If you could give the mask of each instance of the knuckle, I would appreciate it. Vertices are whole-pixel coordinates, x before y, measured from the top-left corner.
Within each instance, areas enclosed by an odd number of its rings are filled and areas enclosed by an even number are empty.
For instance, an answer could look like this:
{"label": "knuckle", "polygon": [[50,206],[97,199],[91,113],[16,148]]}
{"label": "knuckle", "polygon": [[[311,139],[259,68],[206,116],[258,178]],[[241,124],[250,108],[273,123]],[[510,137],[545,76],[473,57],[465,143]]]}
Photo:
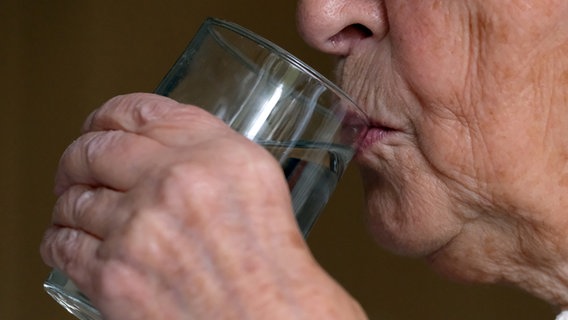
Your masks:
{"label": "knuckle", "polygon": [[[117,97],[103,107],[104,111],[114,112],[117,111],[126,113],[130,115],[135,126],[138,127],[143,127],[158,120],[171,118],[172,110],[180,109],[179,103],[169,98],[153,94],[143,93],[135,93]],[[109,112],[103,112],[104,115]]]}
{"label": "knuckle", "polygon": [[84,137],[80,137],[69,145],[63,153],[61,157],[56,171],[55,180],[55,184],[54,191],[57,196],[60,196],[66,192],[70,186],[72,186],[75,182],[73,177],[73,173],[80,164],[82,159],[81,144]]}
{"label": "knuckle", "polygon": [[115,151],[119,151],[123,147],[120,139],[124,133],[120,131],[105,131],[91,134],[84,140],[83,153],[84,163],[94,171],[97,172],[98,167],[102,164],[105,157],[110,154],[115,154]]}
{"label": "knuckle", "polygon": [[163,255],[162,247],[164,242],[163,235],[168,232],[165,228],[160,228],[163,217],[154,210],[146,208],[137,210],[133,212],[128,220],[108,241],[105,245],[104,251],[101,251],[101,255],[105,260],[118,262],[126,266],[134,266],[139,265],[144,262],[150,263],[154,262],[158,264],[164,262],[161,258]]}
{"label": "knuckle", "polygon": [[53,251],[54,229],[55,228],[51,227],[50,228],[46,230],[43,236],[42,240],[40,244],[40,254],[43,261],[50,266],[55,266]]}
{"label": "knuckle", "polygon": [[67,228],[51,227],[45,234],[40,249],[44,261],[54,267],[58,268],[67,272],[75,270],[77,265],[76,254],[79,247],[78,237],[79,231],[73,229]]}
{"label": "knuckle", "polygon": [[69,210],[72,210],[72,217],[74,225],[88,225],[88,218],[92,211],[92,202],[95,196],[95,192],[93,190],[82,188],[76,191],[73,197],[70,201],[74,202],[73,203]]}
{"label": "knuckle", "polygon": [[92,202],[95,192],[91,189],[82,185],[76,185],[71,187],[58,198],[54,206],[52,220],[53,224],[65,227],[69,226],[71,227],[84,225],[91,210]]}
{"label": "knuckle", "polygon": [[148,129],[148,127],[155,128],[161,128],[165,126],[169,128],[176,127],[185,130],[201,130],[205,129],[210,130],[213,128],[221,129],[224,125],[218,118],[201,108],[189,105],[184,105],[165,97],[153,97],[140,102],[133,110],[133,117],[137,126]]}
{"label": "knuckle", "polygon": [[59,174],[63,176],[85,163],[92,163],[99,155],[103,145],[100,131],[95,133],[86,133],[74,141],[69,146],[64,152],[60,160],[59,167]]}
{"label": "knuckle", "polygon": [[219,202],[220,197],[228,194],[224,190],[228,181],[223,181],[215,174],[215,170],[211,170],[201,165],[193,163],[181,163],[170,166],[161,174],[161,178],[156,196],[162,210],[169,213],[168,221],[173,221],[188,228],[196,229],[201,227],[209,220],[207,216],[210,212],[214,211]]}
{"label": "knuckle", "polygon": [[65,212],[67,212],[68,208],[69,197],[68,195],[69,191],[66,191],[58,197],[54,205],[52,215],[52,223],[55,224],[62,224],[63,217]]}
{"label": "knuckle", "polygon": [[94,131],[104,127],[110,120],[109,114],[120,108],[120,106],[124,105],[126,100],[128,99],[126,95],[120,95],[110,99],[101,106],[93,111],[89,115],[85,121],[82,128],[83,132]]}
{"label": "knuckle", "polygon": [[[78,183],[93,184],[98,182],[93,180],[97,173],[104,172],[108,166],[106,159],[109,154],[116,153],[121,154],[126,146],[121,139],[123,132],[117,131],[104,131],[100,132],[92,132],[84,134],[73,142],[67,148],[62,155],[60,159],[56,174],[55,183],[55,190],[56,195],[61,195],[72,186]],[[94,175],[89,177],[83,176],[87,171],[91,171]]]}
{"label": "knuckle", "polygon": [[210,193],[220,185],[220,181],[215,173],[215,171],[200,163],[192,162],[185,162],[172,165],[166,168],[163,173],[162,186],[162,196],[169,200],[174,200],[178,198],[171,199],[171,195],[178,195],[181,193],[191,195],[191,198],[207,197]]}
{"label": "knuckle", "polygon": [[101,154],[103,150],[103,146],[106,141],[101,136],[103,135],[96,133],[98,134],[91,134],[90,137],[85,139],[82,157],[84,158],[87,165],[93,165]]}
{"label": "knuckle", "polygon": [[145,93],[133,93],[129,94],[121,95],[112,98],[105,103],[99,108],[90,114],[84,125],[84,131],[94,130],[111,127],[130,127],[135,128],[152,122],[163,117],[167,114],[167,110],[178,103],[171,99],[153,94]]}
{"label": "knuckle", "polygon": [[137,101],[137,103],[133,105],[132,110],[134,121],[138,126],[143,127],[148,125],[158,120],[162,119],[167,118],[173,103],[169,100],[157,99],[157,97],[154,97],[146,99]]}

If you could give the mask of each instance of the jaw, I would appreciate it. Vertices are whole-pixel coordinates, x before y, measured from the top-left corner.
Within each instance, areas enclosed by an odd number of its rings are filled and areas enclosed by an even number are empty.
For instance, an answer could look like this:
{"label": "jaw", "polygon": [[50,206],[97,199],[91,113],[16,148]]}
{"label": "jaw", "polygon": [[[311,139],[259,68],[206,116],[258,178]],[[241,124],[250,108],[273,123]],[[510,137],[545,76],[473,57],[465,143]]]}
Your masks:
{"label": "jaw", "polygon": [[[418,166],[416,162],[402,161],[410,159],[407,148],[406,155],[402,157],[403,152],[395,156],[383,158],[378,162],[376,158],[373,166],[369,166],[369,162],[363,164],[364,159],[358,159],[361,164],[360,170],[364,186],[368,226],[377,243],[391,251],[402,255],[423,257],[443,247],[461,231],[463,221],[459,214],[454,211],[455,207],[445,185],[438,180],[426,167]],[[360,156],[368,161],[370,154]]]}

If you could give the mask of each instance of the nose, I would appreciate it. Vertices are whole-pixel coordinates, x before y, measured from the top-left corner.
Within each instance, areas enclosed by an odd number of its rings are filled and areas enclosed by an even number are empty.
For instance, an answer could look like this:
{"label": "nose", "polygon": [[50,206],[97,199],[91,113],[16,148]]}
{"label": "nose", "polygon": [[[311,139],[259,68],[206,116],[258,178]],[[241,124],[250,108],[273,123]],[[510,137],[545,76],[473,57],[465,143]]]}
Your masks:
{"label": "nose", "polygon": [[343,56],[348,55],[353,47],[361,40],[372,37],[379,39],[383,38],[389,28],[383,0],[300,0],[297,9],[297,20],[299,33],[308,44],[326,53]]}

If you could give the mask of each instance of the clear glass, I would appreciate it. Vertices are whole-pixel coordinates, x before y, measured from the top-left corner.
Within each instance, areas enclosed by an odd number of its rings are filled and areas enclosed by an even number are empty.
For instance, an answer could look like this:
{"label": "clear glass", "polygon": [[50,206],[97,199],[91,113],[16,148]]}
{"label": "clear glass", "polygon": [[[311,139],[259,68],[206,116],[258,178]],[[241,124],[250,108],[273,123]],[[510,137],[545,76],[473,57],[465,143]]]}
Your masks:
{"label": "clear glass", "polygon": [[[156,93],[170,97],[180,102],[199,106],[213,113],[234,129],[269,150],[281,164],[291,192],[294,211],[301,231],[306,236],[326,203],[355,151],[357,144],[367,127],[366,117],[349,97],[331,82],[281,48],[237,25],[216,19],[206,19],[194,38],[157,88]],[[70,312],[81,319],[101,319],[98,312],[63,273],[55,269],[44,284],[47,292]]]}

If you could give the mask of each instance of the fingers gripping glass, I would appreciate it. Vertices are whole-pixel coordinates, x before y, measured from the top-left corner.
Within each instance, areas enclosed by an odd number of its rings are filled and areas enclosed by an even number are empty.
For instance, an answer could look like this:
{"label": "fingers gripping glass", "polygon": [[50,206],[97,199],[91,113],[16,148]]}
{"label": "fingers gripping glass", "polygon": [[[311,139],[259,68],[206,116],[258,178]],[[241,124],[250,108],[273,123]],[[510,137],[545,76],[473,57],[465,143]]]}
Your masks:
{"label": "fingers gripping glass", "polygon": [[[312,69],[279,47],[241,27],[234,24],[215,19],[208,19],[203,24],[189,45],[157,88],[156,93],[170,97],[180,102],[200,106],[218,117],[234,129],[271,152],[281,165],[291,192],[294,211],[301,231],[306,237],[355,151],[357,143],[367,127],[366,118],[351,99],[337,87]],[[55,269],[45,283],[45,290],[70,312],[81,319],[101,319],[100,314],[65,275]]]}

